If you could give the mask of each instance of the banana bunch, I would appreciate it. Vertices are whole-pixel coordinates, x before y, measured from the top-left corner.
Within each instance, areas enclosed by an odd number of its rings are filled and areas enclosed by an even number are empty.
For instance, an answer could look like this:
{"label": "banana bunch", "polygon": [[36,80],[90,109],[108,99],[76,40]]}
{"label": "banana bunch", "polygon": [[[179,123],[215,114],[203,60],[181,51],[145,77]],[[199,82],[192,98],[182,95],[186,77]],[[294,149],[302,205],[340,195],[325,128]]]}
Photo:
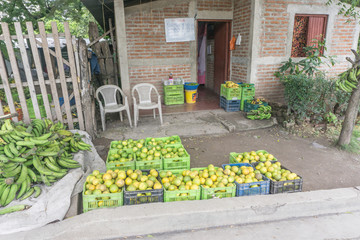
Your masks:
{"label": "banana bunch", "polygon": [[231,81],[227,81],[225,84],[225,87],[228,88],[239,88],[239,85],[238,84]]}
{"label": "banana bunch", "polygon": [[50,119],[35,119],[28,126],[20,122],[15,124],[8,119],[1,123],[0,132],[0,202],[1,206],[5,206],[15,199],[23,200],[32,196],[36,198],[41,194],[40,183],[49,186],[66,175],[70,169],[82,167],[79,163],[73,159],[72,153],[82,150],[91,150],[91,146],[82,141],[82,136],[78,133],[73,133],[65,129],[66,127],[61,123],[54,124]]}
{"label": "banana bunch", "polygon": [[352,68],[340,74],[339,77],[335,83],[336,89],[338,90],[340,89],[341,90],[349,93],[353,91],[353,89],[357,89],[358,79],[357,77],[360,75],[360,69]]}

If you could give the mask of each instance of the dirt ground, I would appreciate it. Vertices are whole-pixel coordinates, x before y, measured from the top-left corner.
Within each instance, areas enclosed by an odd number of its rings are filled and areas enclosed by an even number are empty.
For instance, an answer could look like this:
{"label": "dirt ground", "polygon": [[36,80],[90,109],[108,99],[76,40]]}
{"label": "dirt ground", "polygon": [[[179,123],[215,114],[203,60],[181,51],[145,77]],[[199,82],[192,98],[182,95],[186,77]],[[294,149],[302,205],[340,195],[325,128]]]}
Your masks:
{"label": "dirt ground", "polygon": [[[303,191],[338,188],[360,186],[360,179],[358,175],[360,171],[360,156],[356,154],[351,154],[337,149],[333,147],[331,142],[324,138],[301,138],[290,134],[280,127],[276,126],[271,128],[221,135],[201,136],[186,138],[182,138],[183,144],[191,157],[191,167],[203,167],[213,163],[216,167],[229,162],[229,152],[242,152],[256,150],[266,150],[273,155],[287,168],[303,177]],[[98,146],[98,152],[105,161],[107,155],[108,147],[110,144],[110,140],[105,138],[99,138],[94,140],[95,146]]]}

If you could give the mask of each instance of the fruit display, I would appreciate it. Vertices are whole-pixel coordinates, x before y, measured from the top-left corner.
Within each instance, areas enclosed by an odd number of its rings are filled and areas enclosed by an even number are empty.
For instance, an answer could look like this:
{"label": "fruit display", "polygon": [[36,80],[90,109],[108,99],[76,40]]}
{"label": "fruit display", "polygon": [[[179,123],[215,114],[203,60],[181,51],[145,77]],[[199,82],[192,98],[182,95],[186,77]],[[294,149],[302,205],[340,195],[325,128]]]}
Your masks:
{"label": "fruit display", "polygon": [[34,119],[29,126],[21,122],[15,123],[8,119],[1,123],[0,132],[0,169],[1,173],[0,180],[0,202],[1,206],[6,206],[15,199],[22,200],[32,197],[37,197],[42,193],[39,184],[43,183],[48,186],[57,181],[66,175],[70,169],[82,167],[79,163],[73,159],[72,153],[78,152],[80,150],[90,150],[91,146],[83,142],[80,134],[65,130],[65,126],[59,122],[55,124],[50,119],[42,119],[44,120]]}
{"label": "fruit display", "polygon": [[201,183],[200,178],[197,171],[185,170],[176,170],[168,171],[164,170],[159,173],[161,180],[165,190],[164,193],[164,201],[167,202],[177,201],[192,200],[200,200],[200,187]]}
{"label": "fruit display", "polygon": [[175,135],[175,136],[160,138],[147,138],[146,141],[147,146],[150,145],[155,146],[159,146],[164,147],[168,145],[181,144],[181,140],[180,137]]}
{"label": "fruit display", "polygon": [[357,88],[358,80],[358,78],[360,74],[360,68],[352,68],[340,74],[338,79],[337,79],[335,83],[336,89],[341,90],[345,92],[350,93],[355,89]]}
{"label": "fruit display", "polygon": [[112,170],[118,169],[121,170],[135,169],[135,156],[132,150],[130,149],[110,149],[108,153],[108,156],[106,162],[106,168]]}
{"label": "fruit display", "polygon": [[270,193],[274,193],[291,192],[301,191],[302,187],[302,178],[295,173],[294,173],[282,166],[280,162],[273,163],[269,161],[264,162],[260,162],[254,164],[256,170],[257,170],[262,174],[269,178],[271,182],[270,189]]}
{"label": "fruit display", "polygon": [[260,107],[255,110],[251,110],[251,111],[247,113],[246,117],[249,119],[253,120],[257,120],[270,119],[271,115],[271,106],[267,106],[261,105]]}
{"label": "fruit display", "polygon": [[226,81],[225,86],[227,88],[239,88],[239,85],[238,84],[231,81]]}
{"label": "fruit display", "polygon": [[254,163],[260,161],[260,162],[271,161],[277,161],[277,159],[271,154],[264,150],[257,150],[259,151],[254,151],[239,153],[232,152],[230,155],[229,162],[232,163]]}
{"label": "fruit display", "polygon": [[240,164],[229,164],[223,165],[224,170],[229,170],[236,173],[235,178],[235,182],[237,186],[236,192],[236,196],[259,195],[269,194],[269,189],[270,183],[269,179],[262,175],[259,170],[255,170],[251,165],[246,163]]}
{"label": "fruit display", "polygon": [[201,199],[203,199],[233,197],[235,196],[236,185],[235,184],[235,177],[236,173],[231,170],[225,170],[221,168],[215,167],[211,164],[206,168],[194,168],[190,170],[194,172],[195,178],[198,174],[200,180],[201,188]]}
{"label": "fruit display", "polygon": [[[117,193],[121,192],[124,185],[125,185],[126,173],[127,172],[123,171],[117,169],[115,170],[108,170],[104,173],[100,173],[98,170],[94,170],[88,177],[87,175],[86,181],[84,186],[85,192],[84,190],[84,195],[97,195],[113,193]],[[101,207],[103,203],[99,202],[97,206]]]}
{"label": "fruit display", "polygon": [[154,169],[148,170],[142,170],[144,171],[138,170],[127,170],[126,175],[125,183],[124,202],[125,205],[129,205],[146,203],[155,202],[163,202],[163,187],[160,181],[159,175],[158,171]]}
{"label": "fruit display", "polygon": [[110,149],[130,149],[134,152],[138,151],[138,149],[140,149],[145,146],[145,139],[134,140],[132,139],[127,139],[127,140],[120,141],[122,140],[116,141],[112,141],[110,147]]}
{"label": "fruit display", "polygon": [[83,193],[83,211],[86,212],[93,209],[99,208],[120,206],[123,205],[123,190],[125,183],[126,176],[126,172],[117,169],[113,171],[108,169],[105,173],[101,173],[97,170],[94,170],[86,179],[84,186]]}

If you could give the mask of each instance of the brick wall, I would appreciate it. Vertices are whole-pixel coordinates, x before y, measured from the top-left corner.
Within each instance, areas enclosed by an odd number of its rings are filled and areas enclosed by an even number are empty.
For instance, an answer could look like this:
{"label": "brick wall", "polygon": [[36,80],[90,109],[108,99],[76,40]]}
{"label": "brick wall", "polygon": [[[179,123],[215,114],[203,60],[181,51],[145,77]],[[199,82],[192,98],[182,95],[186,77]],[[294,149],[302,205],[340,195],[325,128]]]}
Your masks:
{"label": "brick wall", "polygon": [[214,39],[208,39],[207,42],[207,46],[211,45],[211,54],[207,54],[206,61],[206,81],[205,83],[206,87],[211,88],[209,89],[214,89],[214,55],[215,51],[214,44]]}
{"label": "brick wall", "polygon": [[[283,102],[283,88],[280,82],[273,75],[278,69],[281,62],[286,60],[290,57],[287,43],[293,38],[288,39],[289,29],[293,30],[290,25],[292,15],[288,12],[288,4],[299,4],[315,6],[322,6],[326,9],[324,0],[316,0],[312,1],[308,0],[297,1],[285,0],[263,0],[261,10],[260,27],[261,31],[259,36],[254,36],[254,38],[259,38],[258,52],[257,56],[258,64],[254,65],[256,78],[256,95],[267,98],[272,101]],[[337,55],[339,62],[333,67],[322,66],[322,70],[328,71],[328,76],[332,77],[348,68],[348,64],[345,59],[345,56],[351,56],[350,48],[352,47],[356,30],[355,26],[357,22],[346,23],[347,18],[333,14],[334,21],[333,25],[327,25],[327,32],[332,29],[332,38],[327,40],[328,48],[328,55]],[[333,13],[327,13],[325,9],[322,14],[331,14]],[[289,34],[292,36],[292,32]]]}
{"label": "brick wall", "polygon": [[[171,72],[174,78],[182,77],[185,81],[190,81],[190,62],[187,64],[172,65],[167,62],[175,58],[183,58],[185,59],[190,57],[190,42],[166,43],[165,30],[164,18],[181,18],[188,17],[189,3],[185,3],[179,2],[178,4],[170,5],[164,8],[140,11],[126,16],[126,26],[128,58],[130,62],[135,62],[143,60],[148,60],[151,64],[148,62],[142,66],[129,65],[129,76],[131,90],[135,84],[144,83],[150,83],[154,85],[162,96],[163,92],[162,80],[167,79]],[[157,61],[158,64],[152,63],[152,61]]]}
{"label": "brick wall", "polygon": [[198,0],[197,3],[197,7],[198,11],[232,11],[232,0]]}
{"label": "brick wall", "polygon": [[180,3],[168,7],[145,12],[145,11],[134,14],[126,17],[126,29],[128,48],[128,59],[165,58],[170,58],[189,57],[189,42],[170,43],[166,43],[164,18],[177,18],[188,17],[188,3]]}
{"label": "brick wall", "polygon": [[236,0],[234,3],[233,26],[233,34],[237,37],[239,32],[242,38],[240,46],[236,46],[236,49],[232,51],[232,73],[231,80],[237,82],[246,82],[247,78],[248,70],[248,63],[250,56],[250,45],[251,11],[252,11],[251,6],[251,0]]}

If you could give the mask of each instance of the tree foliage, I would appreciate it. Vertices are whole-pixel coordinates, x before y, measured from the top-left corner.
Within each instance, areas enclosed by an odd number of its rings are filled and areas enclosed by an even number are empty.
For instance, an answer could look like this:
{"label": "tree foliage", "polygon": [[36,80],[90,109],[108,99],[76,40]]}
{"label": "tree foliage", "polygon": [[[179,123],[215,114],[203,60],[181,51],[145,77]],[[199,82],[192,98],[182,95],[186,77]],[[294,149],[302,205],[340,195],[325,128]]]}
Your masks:
{"label": "tree foliage", "polygon": [[360,12],[355,8],[360,7],[360,0],[340,0],[342,1],[334,0],[328,0],[326,5],[330,5],[335,4],[339,6],[340,7],[339,14],[344,16],[347,17],[355,19],[359,19],[360,15]]}
{"label": "tree foliage", "polygon": [[[0,7],[1,11],[0,16],[0,21],[9,23],[18,22],[32,21],[36,31],[37,22],[41,21],[45,22],[48,31],[51,21],[55,21],[59,23],[67,21],[70,25],[70,30],[73,35],[80,37],[87,37],[88,27],[89,20],[90,21],[96,22],[94,18],[90,13],[83,5],[80,0],[0,0]],[[14,30],[12,24],[9,24],[10,30],[14,34]],[[59,29],[62,24],[58,24]]]}

